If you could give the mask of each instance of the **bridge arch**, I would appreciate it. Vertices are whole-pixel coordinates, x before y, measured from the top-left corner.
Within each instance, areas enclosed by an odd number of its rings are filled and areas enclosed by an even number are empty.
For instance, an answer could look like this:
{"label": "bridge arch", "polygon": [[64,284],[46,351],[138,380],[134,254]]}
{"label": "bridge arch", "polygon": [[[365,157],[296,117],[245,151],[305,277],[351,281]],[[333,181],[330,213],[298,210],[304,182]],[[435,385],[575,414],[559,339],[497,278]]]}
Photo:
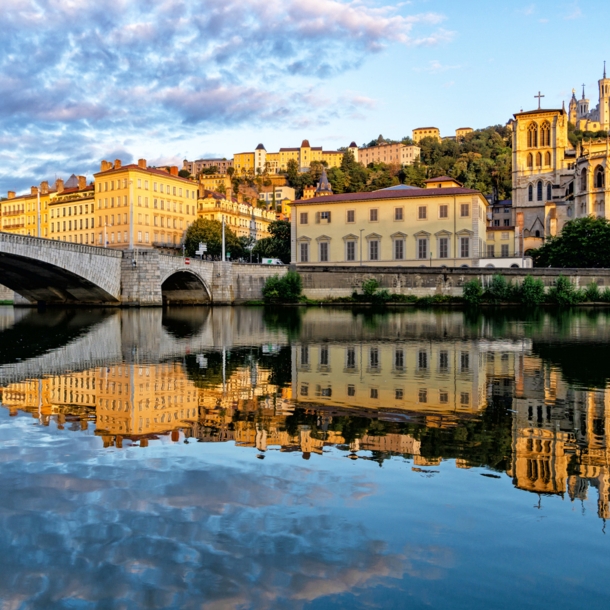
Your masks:
{"label": "bridge arch", "polygon": [[181,269],[169,273],[162,281],[161,286],[162,299],[164,305],[193,305],[210,304],[212,301],[211,292],[207,283],[198,273],[189,269]]}

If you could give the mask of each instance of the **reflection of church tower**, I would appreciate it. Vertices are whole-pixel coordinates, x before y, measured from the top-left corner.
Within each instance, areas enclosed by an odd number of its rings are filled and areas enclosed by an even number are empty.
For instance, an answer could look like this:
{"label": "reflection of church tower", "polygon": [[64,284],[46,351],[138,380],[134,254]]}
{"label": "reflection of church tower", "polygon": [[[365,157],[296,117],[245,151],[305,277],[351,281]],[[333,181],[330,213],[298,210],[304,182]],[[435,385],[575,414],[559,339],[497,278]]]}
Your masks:
{"label": "reflection of church tower", "polygon": [[574,89],[572,89],[572,95],[571,99],[569,103],[569,122],[575,125],[578,118],[578,103],[576,98]]}
{"label": "reflection of church tower", "polygon": [[326,169],[324,168],[320,177],[320,181],[318,182],[314,197],[320,197],[334,194],[333,193],[332,188],[329,181],[326,173]]}
{"label": "reflection of church tower", "polygon": [[599,89],[599,120],[601,129],[606,130],[610,127],[610,80],[606,76],[606,66],[604,61],[604,67],[603,78],[598,81]]}

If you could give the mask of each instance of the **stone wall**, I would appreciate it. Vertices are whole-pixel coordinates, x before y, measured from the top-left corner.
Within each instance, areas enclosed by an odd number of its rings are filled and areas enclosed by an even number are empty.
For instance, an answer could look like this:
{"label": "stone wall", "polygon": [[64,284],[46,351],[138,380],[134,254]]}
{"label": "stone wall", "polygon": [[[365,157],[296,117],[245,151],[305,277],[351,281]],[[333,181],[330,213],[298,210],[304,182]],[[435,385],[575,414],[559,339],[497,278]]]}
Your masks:
{"label": "stone wall", "polygon": [[234,303],[242,303],[246,301],[262,299],[262,290],[267,278],[276,275],[282,276],[286,274],[288,270],[288,266],[284,265],[266,265],[242,264],[233,263],[233,270],[232,284],[234,288]]}
{"label": "stone wall", "polygon": [[14,295],[13,291],[9,289],[4,286],[0,285],[0,302],[3,301],[13,301],[14,299]]}
{"label": "stone wall", "polygon": [[350,296],[354,290],[361,290],[362,282],[374,278],[380,283],[380,287],[399,294],[411,294],[419,297],[439,294],[455,296],[461,296],[464,283],[478,277],[484,285],[489,283],[493,275],[500,274],[515,283],[521,283],[527,275],[541,279],[547,288],[552,286],[560,275],[568,276],[577,287],[584,287],[594,281],[601,289],[610,286],[610,269],[557,269],[545,268],[523,269],[450,268],[445,269],[420,267],[415,268],[395,267],[376,268],[332,267],[306,267],[300,266],[298,270],[303,280],[303,294],[309,298],[318,299]]}

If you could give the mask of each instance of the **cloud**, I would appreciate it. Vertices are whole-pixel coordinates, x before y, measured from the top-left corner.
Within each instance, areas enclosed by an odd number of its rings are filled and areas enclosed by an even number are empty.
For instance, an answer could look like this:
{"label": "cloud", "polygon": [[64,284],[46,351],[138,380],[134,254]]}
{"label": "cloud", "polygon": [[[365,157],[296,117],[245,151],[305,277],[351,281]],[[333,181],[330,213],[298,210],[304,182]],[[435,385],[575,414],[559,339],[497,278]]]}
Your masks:
{"label": "cloud", "polygon": [[422,67],[414,68],[414,71],[419,72],[426,72],[432,74],[440,73],[445,72],[449,70],[455,70],[463,68],[461,65],[443,65],[440,61],[436,60],[430,60],[427,66]]}
{"label": "cloud", "polygon": [[574,2],[574,4],[568,5],[566,14],[564,17],[565,20],[574,20],[579,18],[582,16],[582,12],[578,2]]}
{"label": "cloud", "polygon": [[[197,126],[203,133],[247,123],[249,127],[278,125],[289,128],[322,118],[341,101],[328,95],[321,106],[307,108],[300,100],[315,84],[358,69],[370,57],[396,44],[410,47],[441,44],[451,39],[452,33],[442,27],[445,17],[433,11],[407,15],[405,6],[382,5],[366,0],[227,0],[221,4],[212,0],[116,0],[110,10],[98,0],[4,0],[0,20],[0,137],[10,137],[16,158],[31,159],[33,167],[44,150],[54,149],[57,171],[82,171],[81,167],[71,167],[75,139],[80,142],[79,153],[98,163],[105,150],[124,148],[127,137],[139,141],[139,134],[154,131],[159,142]],[[7,166],[0,175],[0,189],[13,188],[5,180],[42,180],[21,163]],[[364,115],[373,107],[354,94],[355,112]],[[131,149],[134,156],[147,152]],[[27,141],[33,134],[35,146]]]}

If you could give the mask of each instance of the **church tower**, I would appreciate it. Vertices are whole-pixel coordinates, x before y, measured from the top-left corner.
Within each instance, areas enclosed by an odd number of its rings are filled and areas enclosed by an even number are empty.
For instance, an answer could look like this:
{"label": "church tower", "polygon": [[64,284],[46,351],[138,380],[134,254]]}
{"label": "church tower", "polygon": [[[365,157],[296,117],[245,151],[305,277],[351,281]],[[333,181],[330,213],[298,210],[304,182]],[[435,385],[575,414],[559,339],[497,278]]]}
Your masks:
{"label": "church tower", "polygon": [[610,80],[606,76],[606,63],[604,60],[604,67],[603,78],[598,81],[599,89],[599,120],[601,129],[608,130],[610,126]]}
{"label": "church tower", "polygon": [[569,122],[575,126],[578,118],[578,103],[575,95],[575,91],[576,90],[572,89],[572,97],[569,103]]}
{"label": "church tower", "polygon": [[584,84],[583,87],[582,98],[578,102],[578,119],[586,118],[589,113],[589,99],[585,99],[585,95]]}

